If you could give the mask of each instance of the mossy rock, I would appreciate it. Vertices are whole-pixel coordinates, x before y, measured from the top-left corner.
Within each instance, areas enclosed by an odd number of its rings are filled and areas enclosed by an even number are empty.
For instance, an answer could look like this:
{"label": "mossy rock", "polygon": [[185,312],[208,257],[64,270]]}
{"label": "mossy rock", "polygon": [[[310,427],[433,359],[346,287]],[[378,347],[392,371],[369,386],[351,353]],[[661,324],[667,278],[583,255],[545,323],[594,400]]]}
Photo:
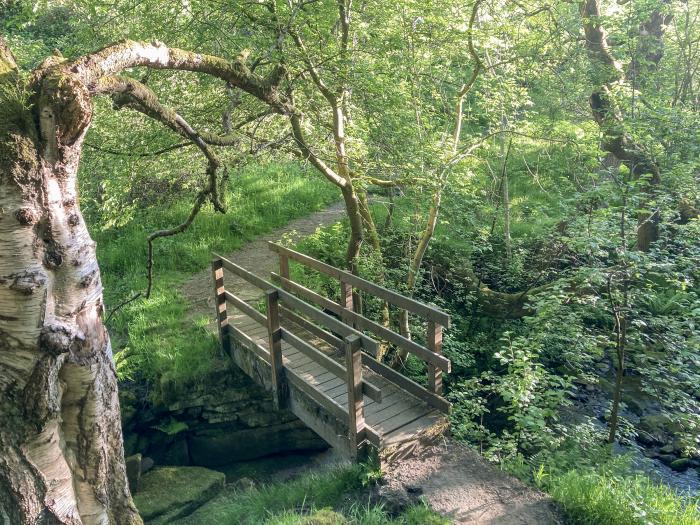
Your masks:
{"label": "mossy rock", "polygon": [[348,521],[341,515],[329,509],[322,509],[303,519],[299,522],[299,525],[347,525]]}
{"label": "mossy rock", "polygon": [[218,494],[224,485],[225,477],[223,473],[200,467],[161,467],[152,470],[142,476],[140,483],[140,492],[134,496],[134,501],[143,519],[150,524],[155,525],[168,524],[177,519],[188,515]]}
{"label": "mossy rock", "polygon": [[675,434],[682,431],[681,425],[676,421],[672,420],[671,417],[665,414],[660,413],[645,416],[641,418],[638,427],[643,431],[654,437],[658,441],[662,443],[668,443],[671,435]]}
{"label": "mossy rock", "polygon": [[670,464],[670,468],[678,472],[682,472],[688,469],[692,465],[692,461],[688,458],[682,458],[675,460]]}

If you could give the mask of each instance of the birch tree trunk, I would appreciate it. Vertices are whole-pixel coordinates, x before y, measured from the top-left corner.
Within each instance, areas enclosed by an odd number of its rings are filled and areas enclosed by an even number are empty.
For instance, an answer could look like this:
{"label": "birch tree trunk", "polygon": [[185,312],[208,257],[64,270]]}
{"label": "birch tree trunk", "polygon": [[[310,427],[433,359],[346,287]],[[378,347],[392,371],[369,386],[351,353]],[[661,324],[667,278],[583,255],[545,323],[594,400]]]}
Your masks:
{"label": "birch tree trunk", "polygon": [[0,525],[133,525],[142,523],[130,496],[125,470],[116,377],[109,338],[103,323],[102,286],[93,243],[80,211],[76,181],[83,141],[92,117],[93,95],[124,95],[137,109],[195,143],[207,160],[208,184],[199,192],[189,219],[180,226],[156,234],[169,235],[186,227],[207,198],[216,207],[217,169],[219,162],[207,144],[228,144],[227,138],[197,133],[177,112],[160,104],[155,94],[134,79],[118,75],[127,68],[142,67],[188,71],[210,75],[244,91],[277,113],[298,117],[299,113],[279,89],[280,69],[273,69],[265,79],[251,72],[242,56],[231,62],[219,57],[170,48],[159,42],[122,41],[69,62],[57,55],[47,59],[27,77],[19,74],[13,56],[0,36]]}
{"label": "birch tree trunk", "polygon": [[[31,111],[22,99],[23,87],[10,52],[0,41],[0,86],[3,96],[0,135],[0,450],[0,524],[140,524],[140,519],[130,497],[124,465],[117,385],[109,338],[102,321],[103,308],[102,289],[94,248],[79,208],[76,179],[82,143],[93,109],[88,91],[72,79],[58,74],[32,78],[38,87]],[[55,56],[46,63],[61,61]]]}

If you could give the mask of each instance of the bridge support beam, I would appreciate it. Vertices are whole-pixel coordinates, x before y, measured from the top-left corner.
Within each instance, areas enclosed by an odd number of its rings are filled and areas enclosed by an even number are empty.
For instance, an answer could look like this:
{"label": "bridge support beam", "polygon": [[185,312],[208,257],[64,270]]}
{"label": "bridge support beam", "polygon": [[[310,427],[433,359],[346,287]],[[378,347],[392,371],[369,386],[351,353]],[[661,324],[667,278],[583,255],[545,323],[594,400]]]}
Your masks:
{"label": "bridge support beam", "polygon": [[355,335],[350,335],[344,339],[348,394],[349,436],[350,450],[352,455],[356,457],[360,454],[360,447],[364,439],[364,431],[366,426],[364,417],[362,385],[362,364],[361,353],[362,343],[359,337]]}
{"label": "bridge support beam", "polygon": [[285,378],[282,355],[282,330],[280,326],[279,301],[279,295],[277,289],[266,290],[267,320],[268,340],[271,371],[273,402],[275,409],[279,410],[286,407],[287,389]]}

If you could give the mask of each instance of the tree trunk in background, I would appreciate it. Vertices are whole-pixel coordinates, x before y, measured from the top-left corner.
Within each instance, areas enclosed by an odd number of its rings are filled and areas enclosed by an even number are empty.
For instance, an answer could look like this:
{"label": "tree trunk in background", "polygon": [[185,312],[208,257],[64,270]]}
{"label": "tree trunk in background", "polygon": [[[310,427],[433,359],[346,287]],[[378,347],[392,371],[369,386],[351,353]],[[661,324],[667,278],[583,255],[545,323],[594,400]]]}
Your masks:
{"label": "tree trunk in background", "polygon": [[[0,523],[7,524],[133,525],[142,523],[132,502],[125,473],[117,385],[109,338],[103,323],[102,287],[94,247],[79,208],[76,179],[83,139],[93,111],[88,90],[72,78],[55,73],[35,78],[32,112],[18,99],[21,88],[12,55],[0,40],[0,223],[0,463]],[[58,63],[63,59],[52,57],[45,64]]]}
{"label": "tree trunk in background", "polygon": [[[507,170],[507,163],[512,143],[512,138],[509,142],[506,151],[505,142],[505,138],[501,136],[501,141],[500,145],[502,161],[502,178],[501,182],[504,219],[504,240],[507,260],[510,262],[512,256],[511,227],[510,209],[509,180]],[[505,130],[505,124],[502,124],[502,130]],[[506,120],[504,118],[502,122]]]}
{"label": "tree trunk in background", "polygon": [[[619,105],[615,99],[615,85],[626,82],[627,78],[622,66],[612,55],[605,28],[601,24],[600,0],[585,0],[580,3],[580,11],[589,54],[596,69],[592,81],[596,87],[590,97],[590,105],[594,119],[600,128],[602,135],[602,149],[611,153],[627,166],[634,179],[646,179],[642,189],[646,194],[643,206],[652,204],[661,181],[659,169],[654,160],[640,144],[636,143],[629,131],[627,122]],[[659,211],[645,211],[638,213],[637,249],[647,251],[652,243],[658,239]],[[662,50],[663,24],[659,24],[655,36],[657,47],[653,46],[645,39],[644,53],[650,54],[652,48],[660,61]]]}

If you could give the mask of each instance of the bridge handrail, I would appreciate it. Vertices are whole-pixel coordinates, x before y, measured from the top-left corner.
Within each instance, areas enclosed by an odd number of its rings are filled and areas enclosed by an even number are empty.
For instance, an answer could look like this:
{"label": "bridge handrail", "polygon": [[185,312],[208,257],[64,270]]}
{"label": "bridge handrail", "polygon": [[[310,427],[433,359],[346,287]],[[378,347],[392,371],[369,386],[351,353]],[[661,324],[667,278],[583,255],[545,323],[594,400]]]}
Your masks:
{"label": "bridge handrail", "polygon": [[[407,297],[353,274],[317,260],[309,256],[272,242],[268,242],[268,247],[279,255],[279,274],[272,273],[273,278],[280,282],[283,288],[294,292],[339,315],[344,322],[357,328],[368,331],[379,338],[389,342],[425,361],[428,369],[428,386],[430,391],[438,396],[442,394],[442,371],[450,372],[451,361],[442,355],[442,335],[443,327],[449,327],[451,317],[442,310]],[[414,313],[427,321],[426,338],[425,347],[392,330],[363,316],[361,312],[353,311],[353,288],[364,291],[406,311]],[[337,303],[291,280],[289,265],[290,259],[340,281],[340,301]]]}
{"label": "bridge handrail", "polygon": [[[214,253],[212,263],[217,313],[217,321],[222,342],[227,341],[229,332],[236,333],[249,343],[250,348],[270,365],[274,406],[280,408],[286,405],[286,382],[290,382],[310,396],[336,416],[347,421],[351,449],[358,450],[365,439],[377,447],[381,446],[379,434],[365,422],[362,398],[366,396],[378,403],[382,402],[382,390],[362,378],[361,349],[376,351],[378,346],[376,341],[282,289],[272,284],[220,255]],[[346,410],[322,392],[305,383],[301,377],[283,364],[281,344],[283,340],[333,374],[345,381],[348,394],[348,406]],[[280,313],[293,314],[292,309],[313,319],[326,329],[342,335],[345,352],[345,366],[335,361],[313,346],[280,325]],[[224,268],[265,292],[267,307],[267,316],[261,313],[234,294],[225,289],[223,275]],[[266,326],[268,331],[268,352],[263,349],[234,326],[228,324],[227,309],[228,302],[255,321]]]}
{"label": "bridge handrail", "polygon": [[[369,351],[376,352],[378,347],[378,343],[370,337],[303,301],[290,293],[259,277],[220,255],[213,253],[214,261],[220,261],[223,267],[227,270],[232,272],[264,292],[271,289],[276,290],[279,294],[280,299],[284,304],[293,309],[301,312],[305,315],[312,318],[326,328],[343,336],[355,335],[361,339],[364,348]],[[223,293],[233,294],[222,289]]]}
{"label": "bridge handrail", "polygon": [[306,266],[332,277],[341,282],[346,283],[358,289],[365,291],[398,307],[420,316],[426,320],[435,322],[446,328],[450,325],[450,316],[444,311],[400,294],[346,271],[327,264],[299,252],[272,242],[268,241],[269,248],[279,254],[301,263]]}

